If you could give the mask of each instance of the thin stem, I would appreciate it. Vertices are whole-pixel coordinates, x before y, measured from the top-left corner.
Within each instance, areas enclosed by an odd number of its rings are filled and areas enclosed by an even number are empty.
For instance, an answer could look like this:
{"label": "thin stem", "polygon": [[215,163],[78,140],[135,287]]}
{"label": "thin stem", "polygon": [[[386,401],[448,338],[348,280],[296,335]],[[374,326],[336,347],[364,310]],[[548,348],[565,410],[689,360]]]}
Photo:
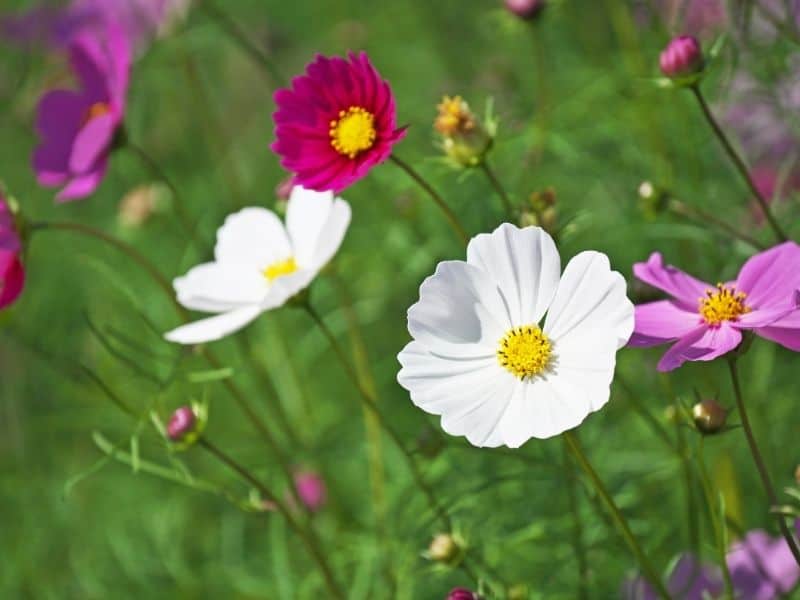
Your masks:
{"label": "thin stem", "polygon": [[578,464],[590,480],[594,488],[603,501],[620,533],[639,563],[644,576],[663,600],[670,600],[670,596],[663,583],[633,534],[624,516],[589,461],[582,449],[576,437],[572,431],[566,431],[563,435],[568,448]]}
{"label": "thin stem", "polygon": [[785,241],[789,238],[778,223],[771,210],[767,201],[754,182],[746,165],[734,148],[713,115],[698,85],[692,85],[691,89],[701,109],[706,120],[711,127],[720,143],[751,191],[779,241]]}
{"label": "thin stem", "polygon": [[486,158],[480,162],[480,167],[501,200],[504,209],[508,218],[513,220],[515,216],[515,211],[512,203],[505,189],[488,163],[488,158]]}
{"label": "thin stem", "polygon": [[345,597],[336,580],[317,539],[297,523],[285,503],[248,470],[219,448],[205,438],[200,438],[197,443],[208,452],[258,490],[263,497],[273,503],[292,529],[296,532],[307,548],[309,552],[320,568],[328,588],[333,597],[345,599]]}
{"label": "thin stem", "polygon": [[395,164],[414,180],[430,197],[440,209],[457,236],[466,245],[469,241],[469,237],[456,215],[446,203],[442,197],[414,168],[394,154],[389,157]]}
{"label": "thin stem", "polygon": [[[767,495],[771,508],[777,506],[779,502],[767,468],[757,443],[748,417],[739,379],[736,358],[730,358],[728,362],[732,384],[742,427],[745,433],[749,447]],[[778,515],[778,522],[780,530],[788,545],[796,561],[800,566],[800,550],[797,541],[787,525],[785,519],[782,515]]]}
{"label": "thin stem", "polygon": [[677,215],[703,225],[710,223],[737,239],[741,240],[754,248],[758,250],[765,250],[767,246],[761,242],[741,231],[729,223],[715,216],[714,214],[699,208],[690,206],[678,200],[672,199],[668,205],[668,209]]}
{"label": "thin stem", "polygon": [[578,566],[578,593],[577,595],[580,600],[588,600],[589,596],[588,581],[588,577],[589,569],[586,550],[583,533],[583,527],[578,500],[575,487],[575,478],[572,472],[573,467],[568,458],[569,448],[565,441],[564,448],[565,457],[564,460],[565,485],[567,489],[568,501],[573,520],[573,548]]}
{"label": "thin stem", "polygon": [[727,550],[723,533],[725,525],[724,521],[725,517],[724,512],[720,511],[722,514],[718,515],[718,504],[715,500],[710,480],[705,464],[703,453],[703,438],[701,438],[699,446],[698,467],[702,487],[705,495],[718,552],[718,558],[723,574],[726,596],[729,600],[733,600],[734,596],[734,590],[729,568],[727,562]]}
{"label": "thin stem", "polygon": [[264,50],[253,43],[237,22],[210,0],[202,0],[199,4],[201,8],[225,33],[269,75],[274,85],[283,85],[286,79],[279,69]]}
{"label": "thin stem", "polygon": [[351,365],[345,352],[319,314],[310,304],[306,303],[304,308],[328,341],[338,358],[345,372],[359,392],[366,407],[373,412],[383,429],[398,448],[405,458],[416,484],[425,496],[432,510],[449,532],[453,528],[449,515],[439,502],[434,492],[425,479],[413,455],[403,442],[400,436],[389,423],[379,410],[375,396],[368,391],[361,383],[355,370]]}
{"label": "thin stem", "polygon": [[30,232],[43,231],[67,231],[77,233],[100,241],[114,248],[128,257],[141,267],[164,293],[174,306],[181,317],[185,319],[187,315],[186,311],[178,302],[173,292],[169,282],[148,259],[131,246],[99,230],[80,223],[64,222],[38,222],[30,225]]}
{"label": "thin stem", "polygon": [[197,235],[195,223],[193,225],[192,219],[177,188],[156,161],[152,158],[140,147],[126,140],[124,147],[131,151],[151,173],[153,177],[160,181],[169,189],[172,200],[172,204],[179,221],[182,227],[192,243],[201,246],[201,241]]}
{"label": "thin stem", "polygon": [[[700,538],[698,515],[695,509],[695,484],[688,452],[688,448],[684,433],[682,429],[683,426],[680,419],[675,419],[675,429],[677,441],[677,454],[683,471],[685,488],[687,513],[687,523],[689,542],[689,546],[696,556],[699,556]],[[678,399],[676,399],[673,406],[677,414],[681,408]]]}

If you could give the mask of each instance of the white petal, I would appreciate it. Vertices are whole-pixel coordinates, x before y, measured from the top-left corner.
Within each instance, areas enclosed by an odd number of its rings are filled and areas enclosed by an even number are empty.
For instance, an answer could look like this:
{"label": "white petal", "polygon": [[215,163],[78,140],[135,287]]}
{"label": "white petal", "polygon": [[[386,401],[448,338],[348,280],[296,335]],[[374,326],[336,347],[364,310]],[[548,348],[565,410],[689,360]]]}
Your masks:
{"label": "white petal", "polygon": [[503,444],[498,435],[498,425],[518,381],[509,373],[505,372],[494,357],[473,359],[451,359],[428,353],[419,342],[411,342],[397,357],[403,367],[398,375],[398,382],[409,391],[413,402],[428,413],[442,415],[442,428],[451,435],[465,436],[475,446],[497,446]]}
{"label": "white petal", "polygon": [[200,320],[177,328],[165,334],[165,338],[169,341],[186,345],[214,341],[220,339],[237,331],[247,325],[263,312],[260,306],[247,306],[205,319]]}
{"label": "white petal", "polygon": [[480,234],[470,241],[467,251],[467,262],[484,270],[494,278],[507,304],[514,327],[538,323],[549,306],[558,286],[560,271],[560,257],[553,240],[543,229],[536,227],[519,228],[506,222],[489,234]]}
{"label": "white petal", "polygon": [[227,263],[204,263],[189,270],[186,275],[175,279],[173,283],[179,302],[188,309],[212,312],[222,312],[246,305],[258,304],[266,295],[269,287],[266,279],[259,271],[251,267]]}
{"label": "white petal", "polygon": [[611,271],[608,258],[603,254],[592,251],[586,251],[575,256],[566,267],[549,310],[544,329],[545,333],[556,342],[575,331],[575,335],[579,335],[578,328],[582,331],[600,328],[610,331],[616,339],[617,348],[624,346],[632,335],[634,324],[634,307],[626,295],[626,282],[618,272]]}
{"label": "white petal", "polygon": [[217,243],[215,249],[215,257],[218,262],[229,264],[249,265],[256,269],[261,270],[278,261],[284,260],[292,256],[292,249],[283,224],[273,212],[259,207],[249,207],[228,216],[224,224],[217,232]]}
{"label": "white petal", "polygon": [[408,309],[408,329],[412,336],[431,352],[449,357],[486,357],[495,355],[499,341],[510,327],[510,321],[501,297],[489,274],[462,261],[446,261],[439,264],[434,274],[426,279],[420,287],[420,300]]}
{"label": "white petal", "polygon": [[262,310],[267,310],[276,308],[282,305],[292,297],[307,287],[316,275],[316,272],[311,270],[301,270],[294,273],[280,277],[274,280],[269,289],[268,293],[261,303]]}
{"label": "white petal", "polygon": [[350,207],[343,199],[335,198],[332,192],[316,192],[296,185],[292,190],[287,208],[286,227],[292,243],[295,258],[300,266],[320,268],[330,260],[340,245],[350,221]]}

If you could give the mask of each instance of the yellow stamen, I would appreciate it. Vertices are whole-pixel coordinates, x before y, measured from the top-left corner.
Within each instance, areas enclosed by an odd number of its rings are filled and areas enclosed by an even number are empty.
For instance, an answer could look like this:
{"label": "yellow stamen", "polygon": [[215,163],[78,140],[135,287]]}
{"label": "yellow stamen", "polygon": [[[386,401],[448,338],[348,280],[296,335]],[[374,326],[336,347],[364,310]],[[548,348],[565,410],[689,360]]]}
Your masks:
{"label": "yellow stamen", "polygon": [[457,133],[467,133],[475,128],[475,119],[469,108],[468,104],[459,96],[452,97],[448,96],[444,96],[441,103],[437,105],[438,115],[434,123],[434,128],[445,137],[451,136]]}
{"label": "yellow stamen", "polygon": [[291,274],[297,271],[298,267],[293,256],[284,260],[277,261],[263,269],[262,273],[267,280],[271,282],[279,277]]}
{"label": "yellow stamen", "polygon": [[361,152],[367,150],[373,146],[377,135],[374,125],[374,115],[360,107],[352,106],[348,109],[340,111],[337,119],[330,122],[329,133],[332,147],[341,154],[353,159]]}
{"label": "yellow stamen", "polygon": [[107,103],[103,102],[96,102],[89,107],[86,111],[84,117],[84,124],[98,117],[103,116],[109,113],[111,109]]}
{"label": "yellow stamen", "polygon": [[546,370],[551,361],[552,345],[548,338],[537,325],[529,325],[515,328],[508,331],[499,344],[497,355],[500,364],[513,374],[521,379],[535,376]]}
{"label": "yellow stamen", "polygon": [[718,325],[724,321],[735,321],[743,314],[750,312],[752,310],[745,304],[746,294],[742,292],[737,292],[733,287],[727,287],[721,283],[717,283],[716,290],[708,290],[705,297],[699,298],[699,311],[706,323],[713,326]]}

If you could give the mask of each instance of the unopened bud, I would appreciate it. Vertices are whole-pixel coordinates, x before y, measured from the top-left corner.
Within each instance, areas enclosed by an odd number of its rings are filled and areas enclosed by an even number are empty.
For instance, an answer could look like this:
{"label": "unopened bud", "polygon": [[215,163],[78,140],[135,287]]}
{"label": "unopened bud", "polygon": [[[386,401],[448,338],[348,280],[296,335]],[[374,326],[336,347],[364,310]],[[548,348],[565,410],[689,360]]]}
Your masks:
{"label": "unopened bud", "polygon": [[541,227],[553,235],[558,227],[558,218],[557,199],[556,194],[553,188],[547,188],[545,189],[531,193],[526,204],[523,205],[521,209],[519,223],[521,227],[531,226],[532,225]]}
{"label": "unopened bud", "polygon": [[508,11],[521,18],[527,20],[535,19],[541,12],[545,5],[544,0],[504,0],[505,7]]}
{"label": "unopened bud", "polygon": [[481,600],[481,597],[477,593],[473,592],[466,588],[458,587],[451,590],[448,595],[446,600]]}
{"label": "unopened bud", "polygon": [[121,226],[133,228],[142,226],[155,214],[162,209],[162,186],[158,184],[143,184],[132,189],[121,199],[118,209],[118,220]]}
{"label": "unopened bud", "polygon": [[663,74],[672,79],[686,78],[701,72],[704,66],[704,58],[701,46],[697,39],[692,36],[683,35],[672,39],[660,55],[660,68]]}
{"label": "unopened bud", "polygon": [[493,137],[491,133],[471,110],[468,104],[459,96],[445,96],[437,107],[438,113],[434,123],[434,129],[440,134],[442,147],[446,155],[456,166],[465,167],[474,167],[480,164],[492,145]]}
{"label": "unopened bud", "polygon": [[174,441],[180,441],[188,434],[193,431],[197,421],[196,416],[192,409],[188,406],[182,406],[174,411],[169,421],[167,428],[167,433],[169,438]]}
{"label": "unopened bud", "polygon": [[317,512],[324,506],[327,500],[327,488],[324,481],[320,475],[313,471],[299,471],[294,474],[295,489],[300,500],[310,512]]}
{"label": "unopened bud", "polygon": [[665,210],[668,206],[669,194],[662,188],[649,181],[643,181],[638,188],[638,195],[640,202],[640,207],[645,216],[649,218],[653,218]]}
{"label": "unopened bud", "polygon": [[518,584],[511,587],[508,592],[508,600],[527,600],[529,597],[529,591],[528,587],[524,584]]}
{"label": "unopened bud", "polygon": [[711,434],[718,433],[725,426],[727,417],[727,410],[714,399],[707,399],[695,404],[692,409],[692,415],[696,426],[703,434]]}
{"label": "unopened bud", "polygon": [[453,566],[459,563],[463,555],[462,543],[458,540],[456,536],[446,533],[441,533],[434,536],[425,555],[430,560],[440,563]]}

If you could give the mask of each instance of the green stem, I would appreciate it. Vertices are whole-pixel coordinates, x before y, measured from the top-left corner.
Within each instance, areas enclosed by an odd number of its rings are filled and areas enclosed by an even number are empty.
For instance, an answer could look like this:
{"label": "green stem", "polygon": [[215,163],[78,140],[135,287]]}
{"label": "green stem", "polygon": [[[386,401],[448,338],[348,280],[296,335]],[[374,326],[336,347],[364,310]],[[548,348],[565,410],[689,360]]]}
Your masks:
{"label": "green stem", "polygon": [[199,5],[206,13],[251,59],[267,72],[275,85],[283,85],[286,79],[279,69],[266,52],[254,44],[248,37],[242,28],[229,15],[219,8],[210,0],[202,0]]}
{"label": "green stem", "polygon": [[346,374],[359,392],[366,407],[375,415],[383,429],[404,456],[416,484],[425,496],[432,510],[449,532],[453,528],[449,515],[439,502],[434,492],[425,479],[413,455],[403,442],[400,436],[389,423],[378,408],[376,398],[373,394],[362,385],[355,370],[351,365],[346,354],[334,335],[319,314],[310,304],[306,303],[304,307],[311,318],[315,322],[337,356]]}
{"label": "green stem", "polygon": [[480,162],[480,167],[501,200],[504,209],[508,218],[513,221],[515,218],[515,211],[512,203],[505,189],[493,171],[488,162],[488,158],[486,158]]}
{"label": "green stem", "polygon": [[703,226],[710,224],[714,225],[727,233],[733,237],[746,243],[755,249],[760,251],[766,249],[766,245],[747,234],[738,230],[738,229],[729,223],[716,217],[713,213],[694,207],[692,207],[676,199],[669,200],[668,209],[675,214]]}
{"label": "green stem", "polygon": [[334,598],[346,598],[338,584],[320,546],[319,541],[312,533],[299,525],[284,502],[248,470],[219,448],[205,438],[200,438],[197,443],[208,452],[258,490],[263,497],[273,503],[292,529],[296,532],[321,570],[328,589]]}
{"label": "green stem", "polygon": [[575,435],[571,430],[563,433],[567,446],[578,464],[590,480],[595,490],[602,499],[621,535],[638,561],[644,576],[653,587],[656,593],[664,600],[670,600],[670,596],[663,583],[633,534],[624,516],[589,461],[582,449]]}
{"label": "green stem", "polygon": [[466,246],[469,241],[469,237],[456,215],[446,203],[442,197],[414,168],[394,154],[389,157],[395,164],[417,183],[429,196],[439,208],[457,236]]}
{"label": "green stem", "polygon": [[[677,454],[683,471],[685,488],[687,513],[687,521],[689,544],[689,548],[694,552],[695,556],[699,556],[700,543],[700,537],[698,517],[697,511],[695,505],[695,484],[688,452],[687,443],[682,429],[683,425],[680,419],[675,419],[675,425],[677,444]],[[679,415],[680,405],[676,398],[674,405],[675,410]]]}
{"label": "green stem", "polygon": [[588,600],[589,596],[588,579],[589,569],[586,548],[584,542],[583,527],[578,500],[575,487],[575,478],[572,472],[573,467],[568,458],[569,448],[565,441],[564,448],[565,457],[564,461],[565,485],[567,489],[568,501],[573,520],[573,547],[578,567],[578,573],[577,584],[578,588],[577,597],[581,600]]}
{"label": "green stem", "polygon": [[767,201],[754,182],[749,170],[742,159],[736,151],[718,123],[712,113],[698,85],[692,85],[691,89],[697,101],[706,120],[712,129],[720,143],[751,191],[777,238],[781,243],[789,239],[778,223],[771,210]]}
{"label": "green stem", "polygon": [[[778,506],[779,501],[764,460],[756,440],[748,417],[739,379],[736,358],[730,358],[728,362],[733,388],[741,423],[752,455],[767,495],[771,508]],[[777,515],[780,530],[788,545],[796,562],[800,565],[800,550],[797,541],[787,525],[785,519],[782,515]]]}

